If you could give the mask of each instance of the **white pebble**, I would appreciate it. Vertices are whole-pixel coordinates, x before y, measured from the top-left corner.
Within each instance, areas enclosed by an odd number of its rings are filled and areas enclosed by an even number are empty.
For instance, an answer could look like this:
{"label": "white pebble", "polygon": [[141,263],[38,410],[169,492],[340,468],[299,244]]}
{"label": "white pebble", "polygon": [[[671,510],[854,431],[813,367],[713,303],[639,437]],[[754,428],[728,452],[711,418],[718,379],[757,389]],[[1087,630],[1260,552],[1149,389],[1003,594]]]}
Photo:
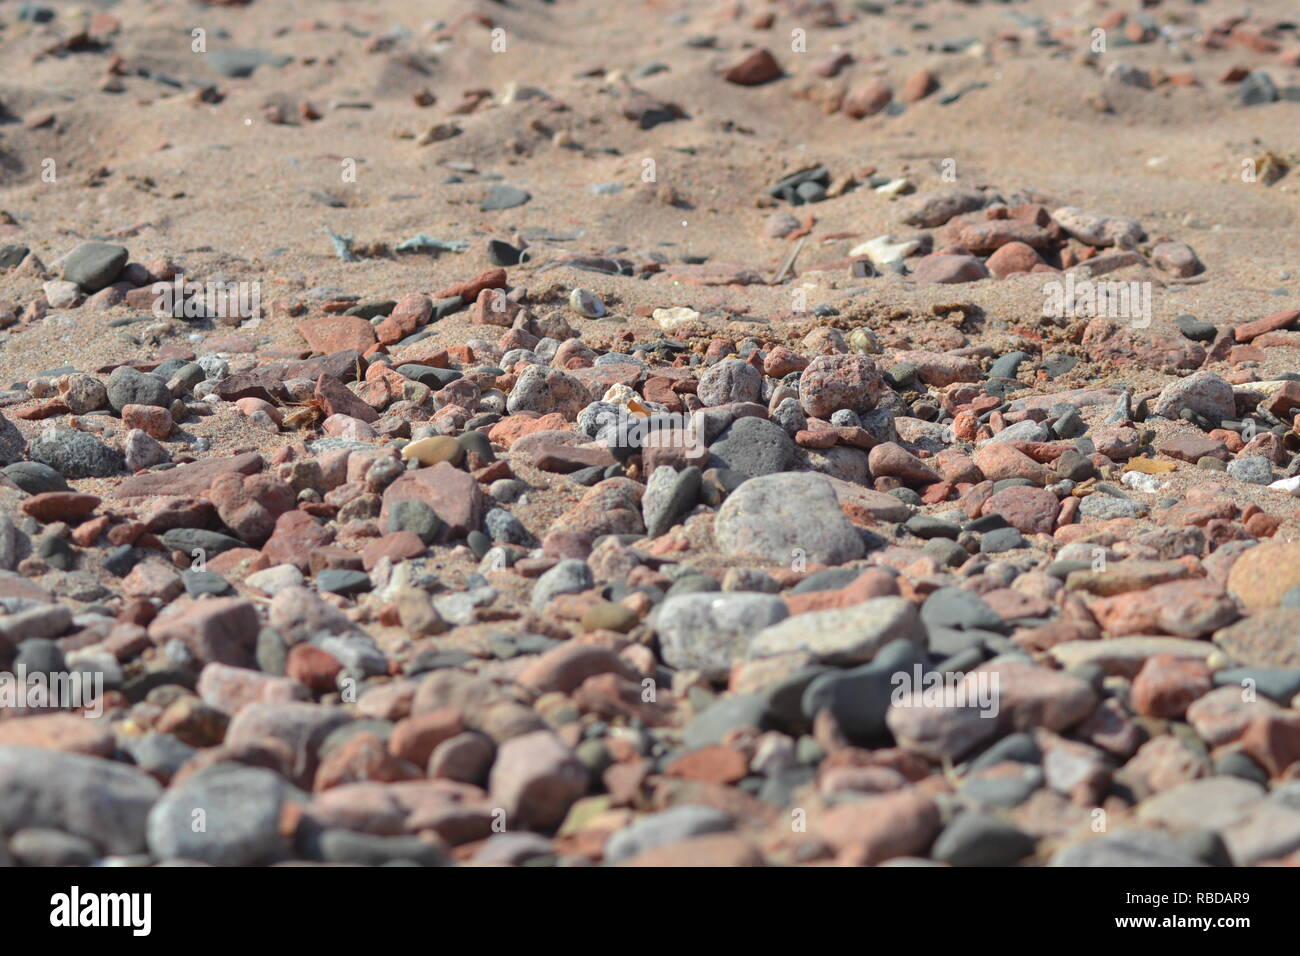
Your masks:
{"label": "white pebble", "polygon": [[1122,484],[1135,490],[1146,493],[1155,493],[1160,489],[1161,483],[1155,475],[1151,475],[1136,471],[1124,472],[1121,480]]}
{"label": "white pebble", "polygon": [[1293,497],[1300,497],[1300,475],[1282,479],[1269,484],[1269,488],[1290,493]]}

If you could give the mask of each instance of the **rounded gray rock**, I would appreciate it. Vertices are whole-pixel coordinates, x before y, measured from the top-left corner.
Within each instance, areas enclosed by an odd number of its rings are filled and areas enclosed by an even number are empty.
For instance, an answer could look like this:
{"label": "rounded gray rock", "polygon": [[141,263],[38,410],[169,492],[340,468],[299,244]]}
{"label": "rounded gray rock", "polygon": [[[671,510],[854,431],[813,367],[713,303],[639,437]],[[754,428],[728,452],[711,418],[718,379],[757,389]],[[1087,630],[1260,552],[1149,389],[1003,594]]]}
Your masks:
{"label": "rounded gray rock", "polygon": [[595,584],[591,568],[585,561],[574,559],[567,559],[561,561],[538,578],[532,592],[531,604],[534,609],[541,610],[555,597],[565,594],[577,593],[590,589]]}
{"label": "rounded gray rock", "polygon": [[784,620],[789,612],[783,599],[773,595],[744,592],[705,592],[679,595],[667,598],[657,612],[654,620],[664,661],[671,667],[704,671],[711,678],[724,677],[734,662],[745,658],[749,642],[764,628]]}
{"label": "rounded gray rock", "polygon": [[68,478],[107,477],[123,471],[126,462],[122,453],[104,444],[88,433],[69,429],[52,428],[45,431],[30,443],[29,454],[32,460],[48,466]]}
{"label": "rounded gray rock", "polygon": [[507,410],[512,414],[524,411],[532,411],[544,414],[559,412],[569,419],[575,419],[590,402],[590,396],[585,386],[577,379],[561,370],[537,365],[530,365],[520,375],[507,400]]}
{"label": "rounded gray rock", "polygon": [[157,376],[124,366],[113,370],[106,387],[109,405],[115,413],[120,414],[124,406],[132,404],[171,408],[172,396],[164,381]]}
{"label": "rounded gray rock", "polygon": [[113,283],[129,258],[129,250],[119,245],[102,242],[84,242],[63,259],[63,273],[65,280],[74,282],[87,292],[96,292]]}
{"label": "rounded gray rock", "polygon": [[54,828],[89,840],[109,853],[126,855],[143,852],[146,845],[146,820],[162,789],[156,780],[133,767],[100,758],[22,746],[0,746],[0,831],[10,833],[26,827]]}
{"label": "rounded gray rock", "polygon": [[158,858],[192,860],[222,866],[245,866],[274,859],[285,847],[279,828],[282,804],[287,794],[287,787],[279,776],[267,769],[219,764],[191,776],[167,791],[150,812],[148,820],[148,841],[151,852]]}
{"label": "rounded gray rock", "polygon": [[713,833],[727,832],[733,829],[734,821],[730,815],[712,807],[692,805],[680,805],[664,811],[641,817],[609,838],[604,848],[604,861],[609,864],[614,864],[660,846],[670,845],[695,836]]}
{"label": "rounded gray rock", "polygon": [[1161,391],[1152,408],[1153,413],[1169,419],[1177,419],[1182,409],[1187,408],[1210,419],[1216,424],[1221,420],[1236,418],[1235,399],[1231,384],[1213,372],[1202,370],[1169,384]]}
{"label": "rounded gray rock", "polygon": [[710,467],[726,467],[748,478],[777,473],[786,470],[795,454],[795,444],[782,425],[756,417],[743,417],[732,423],[710,447]]}
{"label": "rounded gray rock", "polygon": [[757,402],[761,396],[763,375],[750,364],[740,359],[729,358],[716,363],[701,376],[697,389],[697,396],[705,406],[714,406],[738,402]]}
{"label": "rounded gray rock", "polygon": [[1243,482],[1260,485],[1267,485],[1273,481],[1273,474],[1272,463],[1265,456],[1248,456],[1228,462],[1226,468],[1227,474]]}
{"label": "rounded gray rock", "polygon": [[783,564],[802,559],[810,563],[837,565],[861,557],[866,549],[857,528],[842,514],[833,486],[823,475],[805,472],[784,472],[748,479],[730,495],[717,514],[714,534],[719,545],[726,554],[750,554]]}
{"label": "rounded gray rock", "polygon": [[1033,852],[1036,844],[1034,838],[1018,827],[997,817],[983,814],[962,813],[936,839],[932,852],[933,859],[956,866],[1009,866]]}
{"label": "rounded gray rock", "polygon": [[1126,517],[1141,517],[1147,513],[1147,506],[1141,502],[1129,499],[1119,498],[1101,493],[1093,493],[1083,498],[1078,512],[1083,516],[1107,519]]}

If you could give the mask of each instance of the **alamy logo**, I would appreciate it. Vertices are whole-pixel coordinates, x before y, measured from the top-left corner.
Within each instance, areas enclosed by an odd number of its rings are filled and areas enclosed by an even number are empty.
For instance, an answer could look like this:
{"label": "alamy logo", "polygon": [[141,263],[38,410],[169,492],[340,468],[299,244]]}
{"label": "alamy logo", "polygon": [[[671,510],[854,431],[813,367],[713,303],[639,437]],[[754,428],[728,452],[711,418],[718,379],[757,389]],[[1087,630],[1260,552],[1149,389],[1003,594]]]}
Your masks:
{"label": "alamy logo", "polygon": [[1094,281],[1090,279],[1076,280],[1074,272],[1067,272],[1064,281],[1053,280],[1042,286],[1045,297],[1043,316],[1049,318],[1094,318],[1129,319],[1133,328],[1146,328],[1151,325],[1152,317],[1151,297],[1152,283],[1145,282]]}
{"label": "alamy logo", "polygon": [[967,708],[980,710],[980,717],[995,718],[999,712],[999,673],[995,671],[951,672],[926,671],[917,663],[911,672],[898,670],[891,677],[892,690],[891,705],[902,708],[941,708],[952,709]]}
{"label": "alamy logo", "polygon": [[137,937],[150,935],[151,929],[151,893],[81,893],[78,886],[73,885],[69,893],[58,893],[51,897],[50,925],[56,927],[129,927]]}
{"label": "alamy logo", "polygon": [[702,416],[663,411],[652,415],[639,413],[620,405],[616,411],[606,410],[597,414],[597,424],[608,437],[607,443],[610,447],[639,448],[649,445],[660,447],[680,447],[692,454],[702,452],[705,447]]}
{"label": "alamy logo", "polygon": [[156,283],[153,287],[156,294],[153,306],[154,314],[160,318],[193,318],[224,317],[250,319],[260,315],[260,282],[227,282],[211,280],[202,283],[186,281],[179,273],[171,283]]}
{"label": "alamy logo", "polygon": [[20,663],[11,672],[0,672],[0,708],[7,708],[40,710],[50,708],[55,709],[82,710],[87,718],[97,718],[103,714],[103,672],[35,672],[28,675],[26,666]]}

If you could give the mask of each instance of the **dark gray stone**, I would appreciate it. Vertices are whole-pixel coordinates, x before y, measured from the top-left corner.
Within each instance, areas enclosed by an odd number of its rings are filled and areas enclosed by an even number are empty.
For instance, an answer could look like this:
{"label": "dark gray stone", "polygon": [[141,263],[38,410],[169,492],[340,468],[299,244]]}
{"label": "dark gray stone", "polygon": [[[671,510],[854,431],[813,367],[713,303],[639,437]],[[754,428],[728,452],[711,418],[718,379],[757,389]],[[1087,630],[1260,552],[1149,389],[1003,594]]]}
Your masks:
{"label": "dark gray stone", "polygon": [[932,852],[933,859],[956,866],[1010,866],[1034,851],[1036,844],[1034,838],[1016,826],[997,817],[973,813],[965,813],[958,816],[936,839]]}
{"label": "dark gray stone", "polygon": [[106,477],[123,472],[126,461],[120,452],[104,444],[89,433],[65,428],[52,428],[41,433],[30,445],[29,454],[32,459],[53,469],[68,478]]}
{"label": "dark gray stone", "polygon": [[173,398],[164,379],[150,373],[144,373],[125,365],[114,370],[108,380],[106,385],[110,406],[114,412],[120,415],[123,407],[131,404],[170,408]]}
{"label": "dark gray stone", "polygon": [[45,464],[33,461],[17,462],[3,468],[4,475],[22,490],[32,495],[60,491],[70,491],[71,488],[59,472]]}
{"label": "dark gray stone", "polygon": [[128,261],[129,253],[124,246],[101,242],[85,242],[72,251],[63,261],[63,273],[64,279],[75,283],[87,292],[96,292],[112,284]]}

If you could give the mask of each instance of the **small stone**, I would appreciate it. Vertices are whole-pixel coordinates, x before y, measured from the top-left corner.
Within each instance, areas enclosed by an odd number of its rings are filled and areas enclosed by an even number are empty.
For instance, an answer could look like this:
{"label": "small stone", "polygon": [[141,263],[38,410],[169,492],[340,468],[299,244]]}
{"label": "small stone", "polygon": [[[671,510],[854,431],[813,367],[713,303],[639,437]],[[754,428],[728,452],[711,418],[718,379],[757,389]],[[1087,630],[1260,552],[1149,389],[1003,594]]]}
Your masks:
{"label": "small stone", "polygon": [[174,423],[169,409],[155,406],[129,404],[122,407],[121,412],[123,425],[128,429],[141,431],[155,439],[163,439],[170,436]]}
{"label": "small stone", "polygon": [[87,292],[96,292],[110,285],[117,277],[129,259],[129,252],[125,247],[105,242],[84,242],[63,259],[63,273],[65,280],[75,283]]}
{"label": "small stone", "polygon": [[1244,482],[1257,485],[1269,485],[1273,480],[1273,466],[1269,459],[1263,456],[1247,456],[1227,462],[1226,471],[1229,476]]}
{"label": "small stone", "polygon": [[654,622],[665,663],[674,668],[700,670],[712,676],[725,675],[735,661],[744,659],[749,644],[762,629],[785,619],[789,612],[781,598],[769,595],[738,592],[725,593],[686,594],[668,598],[657,612]]}
{"label": "small stone", "polygon": [[55,521],[78,522],[88,518],[102,502],[97,496],[67,491],[54,491],[35,495],[22,502],[22,512],[44,523]]}
{"label": "small stone", "polygon": [[878,597],[849,607],[801,614],[767,627],[752,637],[748,650],[749,658],[756,659],[794,653],[810,654],[815,661],[840,666],[852,666],[869,662],[881,648],[895,640],[905,640],[923,647],[926,643],[926,632],[914,605],[904,599],[895,597]]}
{"label": "small stone", "polygon": [[605,844],[603,855],[606,863],[616,864],[658,847],[672,845],[699,835],[728,832],[734,828],[734,819],[728,814],[708,806],[682,805],[660,812],[640,817],[628,826],[614,833]]}
{"label": "small stone", "polygon": [[646,490],[641,500],[643,518],[648,538],[655,538],[665,533],[687,514],[698,500],[701,478],[700,468],[692,466],[679,472],[667,465],[655,469],[646,484]]}
{"label": "small stone", "polygon": [[558,563],[539,578],[534,586],[530,602],[534,609],[542,610],[555,598],[561,595],[578,593],[590,589],[594,583],[591,568],[584,560],[568,559]]}
{"label": "small stone", "polygon": [[[218,866],[244,866],[273,861],[288,849],[280,830],[281,808],[289,793],[282,780],[266,768],[218,765],[188,777],[180,784],[169,789],[148,814],[148,838],[151,852],[160,860],[190,860]],[[195,827],[196,811],[201,811],[204,827]]]}
{"label": "small stone", "polygon": [[758,49],[725,71],[723,77],[727,82],[739,85],[752,86],[768,82],[781,76],[782,70],[780,65],[767,49]]}
{"label": "small stone", "polygon": [[1233,564],[1227,580],[1227,588],[1245,607],[1252,611],[1278,607],[1284,595],[1292,588],[1300,585],[1300,542],[1270,542],[1258,544],[1242,553]]}
{"label": "small stone", "polygon": [[7,833],[30,827],[53,828],[87,840],[110,854],[142,854],[146,845],[146,820],[163,790],[153,778],[131,766],[104,759],[37,748],[0,745],[0,829]]}
{"label": "small stone", "polygon": [[960,814],[936,839],[932,852],[933,859],[955,866],[1010,866],[1034,851],[1036,842],[1032,836],[1013,824],[996,817],[967,812]]}
{"label": "small stone", "polygon": [[346,596],[352,596],[370,590],[373,585],[369,576],[363,571],[344,569],[326,569],[318,572],[315,579],[317,587],[320,591],[338,594]]}
{"label": "small stone", "polygon": [[456,439],[449,436],[431,436],[413,441],[404,446],[401,451],[401,457],[406,460],[415,460],[424,465],[433,465],[444,461],[457,466],[464,457],[464,449]]}
{"label": "small stone", "polygon": [[485,197],[480,204],[481,211],[496,211],[514,208],[526,204],[532,198],[530,193],[518,187],[502,184],[495,184],[489,188]]}
{"label": "small stone", "polygon": [[747,478],[782,472],[788,467],[795,453],[795,444],[781,426],[764,419],[748,416],[735,420],[710,446],[710,466],[725,467]]}
{"label": "small stone", "polygon": [[173,398],[164,381],[157,376],[139,371],[128,366],[120,366],[110,375],[106,388],[109,404],[113,411],[120,415],[126,405],[143,405],[170,409]]}
{"label": "small stone", "polygon": [[154,438],[139,429],[129,430],[123,440],[123,453],[126,470],[134,472],[149,468],[169,460],[170,456],[166,448]]}
{"label": "small stone", "polygon": [[990,273],[984,262],[972,255],[956,254],[936,254],[919,259],[913,270],[913,278],[918,282],[941,284],[954,284],[972,282],[991,277]]}
{"label": "small stone", "polygon": [[801,558],[809,562],[836,565],[860,557],[864,550],[862,538],[841,511],[833,486],[824,476],[802,473],[781,473],[753,478],[743,483],[725,501],[715,520],[715,537],[724,552],[730,554],[751,554],[783,564]]}
{"label": "small stone", "polygon": [[1156,245],[1151,251],[1150,258],[1158,268],[1177,277],[1183,278],[1192,276],[1204,271],[1204,267],[1191,246],[1182,242],[1164,242]]}
{"label": "small stone", "polygon": [[1210,343],[1217,337],[1217,327],[1211,323],[1191,315],[1184,314],[1175,318],[1174,322],[1183,335],[1194,341]]}
{"label": "small stone", "polygon": [[738,359],[724,359],[711,367],[700,379],[697,389],[699,400],[709,407],[740,402],[756,402],[760,396],[763,374],[748,363]]}
{"label": "small stone", "polygon": [[1218,375],[1208,371],[1198,371],[1167,386],[1161,391],[1152,409],[1154,413],[1167,418],[1176,419],[1185,407],[1206,417],[1216,424],[1221,420],[1235,418],[1235,398],[1232,386]]}
{"label": "small stone", "polygon": [[514,737],[501,744],[491,772],[489,787],[492,800],[503,809],[514,826],[547,830],[559,825],[572,804],[587,791],[588,771],[554,733],[541,730]]}
{"label": "small stone", "polygon": [[69,479],[106,477],[120,473],[126,465],[121,453],[105,445],[89,433],[67,429],[53,428],[47,430],[30,443],[29,454],[33,460],[48,466]]}
{"label": "small stone", "polygon": [[569,299],[570,305],[573,310],[582,316],[593,319],[603,317],[606,313],[605,306],[598,296],[590,290],[583,288],[575,288],[570,294]]}
{"label": "small stone", "polygon": [[876,406],[883,392],[884,384],[879,368],[871,359],[858,355],[821,355],[816,357],[800,376],[799,385],[800,402],[805,412],[810,416],[827,419],[837,410],[848,409],[860,414],[872,411]]}
{"label": "small stone", "polygon": [[1117,518],[1136,518],[1145,515],[1148,509],[1146,505],[1136,500],[1119,498],[1100,493],[1094,493],[1084,498],[1078,511],[1082,516],[1099,518],[1105,520]]}

